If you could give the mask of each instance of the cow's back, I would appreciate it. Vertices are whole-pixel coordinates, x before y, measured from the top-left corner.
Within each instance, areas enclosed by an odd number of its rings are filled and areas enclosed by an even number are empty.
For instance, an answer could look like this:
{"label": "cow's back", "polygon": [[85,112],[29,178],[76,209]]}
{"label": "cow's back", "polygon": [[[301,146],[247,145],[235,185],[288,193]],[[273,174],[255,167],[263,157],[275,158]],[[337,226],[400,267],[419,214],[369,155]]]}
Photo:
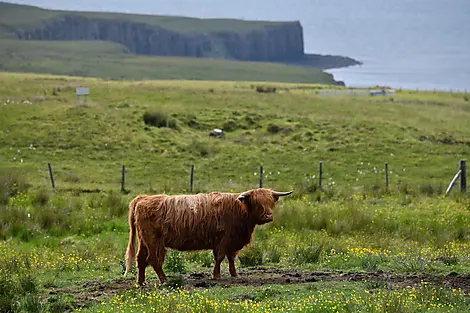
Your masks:
{"label": "cow's back", "polygon": [[231,213],[237,204],[235,195],[223,193],[213,193],[209,194],[166,196],[161,195],[157,196],[150,196],[143,200],[139,201],[136,214],[141,222],[151,228],[154,235],[164,242],[164,246],[180,250],[188,250],[211,249],[218,245],[224,236],[227,226],[225,222],[231,219],[224,216]]}

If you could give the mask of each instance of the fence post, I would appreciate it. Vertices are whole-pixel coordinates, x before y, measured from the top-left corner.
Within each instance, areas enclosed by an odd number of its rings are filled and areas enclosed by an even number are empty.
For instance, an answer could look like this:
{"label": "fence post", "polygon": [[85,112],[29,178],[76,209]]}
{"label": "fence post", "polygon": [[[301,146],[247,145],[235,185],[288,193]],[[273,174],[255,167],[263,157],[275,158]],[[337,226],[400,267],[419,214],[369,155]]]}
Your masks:
{"label": "fence post", "polygon": [[53,190],[56,191],[56,187],[54,177],[51,163],[48,163],[48,167],[51,180]]}
{"label": "fence post", "polygon": [[260,180],[259,184],[260,188],[263,188],[263,167],[261,164],[260,169]]}
{"label": "fence post", "polygon": [[466,192],[466,187],[467,183],[466,176],[466,160],[460,160],[460,164],[461,176],[460,178],[461,192]]}
{"label": "fence post", "polygon": [[322,166],[323,168],[323,163],[324,162],[320,161],[319,170],[319,189],[322,190],[322,177],[323,171]]}
{"label": "fence post", "polygon": [[191,165],[190,178],[190,193],[194,192],[193,191],[193,187],[194,175],[194,165],[195,164]]}
{"label": "fence post", "polygon": [[121,187],[121,192],[125,192],[125,174],[126,170],[125,165],[122,165],[122,172]]}
{"label": "fence post", "polygon": [[385,177],[386,187],[388,190],[389,184],[389,175],[388,166],[388,162],[386,162],[385,165]]}

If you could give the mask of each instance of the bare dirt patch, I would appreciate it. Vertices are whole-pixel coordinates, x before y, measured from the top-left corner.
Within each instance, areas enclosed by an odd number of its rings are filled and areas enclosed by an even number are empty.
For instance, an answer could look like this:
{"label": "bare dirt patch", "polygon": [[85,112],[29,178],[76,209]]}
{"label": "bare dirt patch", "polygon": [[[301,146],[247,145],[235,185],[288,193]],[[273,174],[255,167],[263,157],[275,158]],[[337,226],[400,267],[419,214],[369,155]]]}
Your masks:
{"label": "bare dirt patch", "polygon": [[[392,287],[400,288],[407,287],[418,287],[425,282],[435,286],[456,289],[461,289],[468,295],[470,291],[470,275],[456,275],[406,274],[398,274],[380,271],[371,273],[356,272],[338,273],[316,272],[263,268],[253,268],[249,269],[241,269],[239,277],[235,278],[224,276],[219,280],[213,280],[210,271],[189,273],[183,276],[183,284],[187,289],[198,288],[228,287],[235,286],[260,286],[272,284],[279,284],[283,285],[292,284],[312,283],[324,281],[348,281],[359,282],[363,281],[385,283]],[[77,308],[102,301],[108,297],[124,292],[136,286],[135,277],[128,277],[106,282],[100,281],[90,281],[78,286],[56,290],[52,293],[67,293],[75,296]],[[149,277],[142,288],[149,291],[160,285],[157,277]]]}

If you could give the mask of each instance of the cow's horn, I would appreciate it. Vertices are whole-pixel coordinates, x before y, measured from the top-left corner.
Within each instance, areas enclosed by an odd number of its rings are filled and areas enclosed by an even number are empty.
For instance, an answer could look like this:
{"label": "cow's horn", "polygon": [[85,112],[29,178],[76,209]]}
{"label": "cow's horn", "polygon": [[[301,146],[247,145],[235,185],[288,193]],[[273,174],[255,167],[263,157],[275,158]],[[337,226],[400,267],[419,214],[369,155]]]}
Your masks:
{"label": "cow's horn", "polygon": [[246,191],[242,193],[237,197],[239,200],[243,200],[244,199],[250,195],[250,191]]}
{"label": "cow's horn", "polygon": [[274,191],[273,192],[272,191],[273,195],[278,196],[286,196],[292,194],[293,191],[286,192],[282,192]]}

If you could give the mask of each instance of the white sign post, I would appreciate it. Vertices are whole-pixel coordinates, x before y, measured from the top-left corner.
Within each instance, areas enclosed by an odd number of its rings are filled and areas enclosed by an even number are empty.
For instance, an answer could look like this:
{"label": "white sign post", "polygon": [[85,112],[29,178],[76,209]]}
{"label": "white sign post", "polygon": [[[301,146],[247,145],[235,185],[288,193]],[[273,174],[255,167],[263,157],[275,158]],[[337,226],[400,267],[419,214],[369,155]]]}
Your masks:
{"label": "white sign post", "polygon": [[91,94],[90,93],[90,88],[86,87],[77,87],[76,90],[76,92],[78,104],[80,104],[80,96],[83,95],[84,97],[84,104],[87,104],[87,95]]}

